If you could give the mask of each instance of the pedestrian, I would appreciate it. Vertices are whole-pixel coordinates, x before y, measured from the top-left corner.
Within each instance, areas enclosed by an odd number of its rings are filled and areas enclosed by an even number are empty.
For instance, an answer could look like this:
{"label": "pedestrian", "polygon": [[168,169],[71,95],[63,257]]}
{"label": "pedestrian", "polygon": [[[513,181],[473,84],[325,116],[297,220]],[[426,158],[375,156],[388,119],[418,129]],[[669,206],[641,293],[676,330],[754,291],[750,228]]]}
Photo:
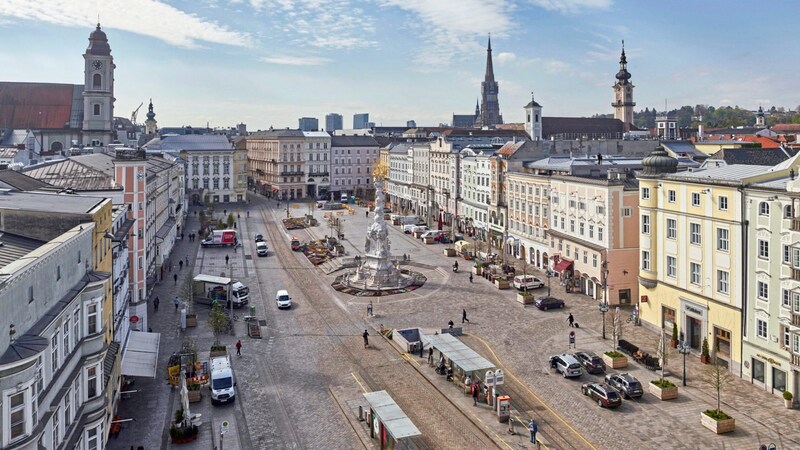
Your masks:
{"label": "pedestrian", "polygon": [[153,301],[154,311],[155,312],[157,312],[160,301],[158,296],[157,295]]}
{"label": "pedestrian", "polygon": [[574,318],[572,314],[573,313],[570,313],[567,320],[569,325],[569,327],[574,327]]}
{"label": "pedestrian", "polygon": [[367,310],[368,316],[373,316],[373,304],[371,300],[367,306]]}
{"label": "pedestrian", "polygon": [[248,219],[250,216],[250,212],[248,209],[247,214]]}
{"label": "pedestrian", "polygon": [[237,340],[236,345],[235,343],[237,357],[238,356],[241,356],[241,349],[242,345],[241,340]]}
{"label": "pedestrian", "polygon": [[454,325],[454,323],[451,319],[448,323],[448,328],[452,330]]}
{"label": "pedestrian", "polygon": [[185,263],[188,269],[189,265],[189,260],[188,255],[185,255]]}
{"label": "pedestrian", "polygon": [[366,217],[369,217],[369,211],[367,211],[369,210],[365,211]]}
{"label": "pedestrian", "polygon": [[183,260],[179,260],[179,270],[183,271],[182,270],[183,264]]}
{"label": "pedestrian", "polygon": [[477,382],[472,385],[472,392],[473,406],[476,407],[479,394],[480,390]]}
{"label": "pedestrian", "polygon": [[469,275],[469,282],[472,283],[473,283],[473,275],[471,272]]}
{"label": "pedestrian", "polygon": [[365,329],[363,334],[362,334],[364,342],[364,348],[366,349],[369,345],[368,338],[369,334],[367,330]]}
{"label": "pedestrian", "polygon": [[470,322],[468,318],[467,317],[467,313],[465,309],[462,309],[462,324],[466,322],[465,321],[468,323]]}
{"label": "pedestrian", "polygon": [[225,257],[226,265],[230,264],[229,263],[229,257],[227,254]]}
{"label": "pedestrian", "polygon": [[428,364],[432,366],[433,364],[433,354],[434,350],[432,345],[429,349],[428,356]]}
{"label": "pedestrian", "polygon": [[536,443],[536,435],[538,431],[538,425],[535,421],[535,420],[531,419],[529,423],[528,428],[530,432],[530,442],[532,443]]}
{"label": "pedestrian", "polygon": [[419,357],[422,358],[424,357],[424,345],[422,341],[420,341],[419,346]]}
{"label": "pedestrian", "polygon": [[179,297],[177,296],[176,295],[174,299],[175,311],[177,311],[178,310],[180,303]]}
{"label": "pedestrian", "polygon": [[177,272],[173,277],[174,281],[174,285],[176,286],[177,285],[177,281],[178,277]]}
{"label": "pedestrian", "polygon": [[185,239],[184,238],[184,233],[181,233],[181,240]]}

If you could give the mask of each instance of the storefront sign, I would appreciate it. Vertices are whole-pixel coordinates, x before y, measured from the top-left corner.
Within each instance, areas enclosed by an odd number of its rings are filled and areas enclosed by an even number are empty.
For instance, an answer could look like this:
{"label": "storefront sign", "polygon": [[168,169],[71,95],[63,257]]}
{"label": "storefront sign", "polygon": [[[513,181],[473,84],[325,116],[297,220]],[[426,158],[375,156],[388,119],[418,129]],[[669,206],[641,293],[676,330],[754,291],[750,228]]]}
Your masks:
{"label": "storefront sign", "polygon": [[757,357],[765,361],[770,363],[771,365],[781,367],[781,363],[771,357],[768,357],[761,354],[756,354]]}
{"label": "storefront sign", "polygon": [[703,311],[701,310],[688,305],[685,305],[685,310],[693,313],[699,315],[703,315]]}
{"label": "storefront sign", "polygon": [[485,381],[484,379],[485,384],[490,386],[494,385],[495,381],[495,374],[493,371],[489,370],[485,373]]}
{"label": "storefront sign", "polygon": [[643,303],[647,303],[649,300],[647,295],[642,295],[640,298],[640,302]]}

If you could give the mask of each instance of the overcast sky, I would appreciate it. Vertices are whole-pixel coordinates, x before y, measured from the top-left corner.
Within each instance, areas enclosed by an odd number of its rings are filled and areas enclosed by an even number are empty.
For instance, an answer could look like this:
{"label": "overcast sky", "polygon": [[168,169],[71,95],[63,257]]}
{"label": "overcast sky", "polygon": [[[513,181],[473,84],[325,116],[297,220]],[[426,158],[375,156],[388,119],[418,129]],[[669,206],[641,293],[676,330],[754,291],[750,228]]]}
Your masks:
{"label": "overcast sky", "polygon": [[703,104],[739,106],[756,110],[758,105],[794,108],[800,104],[800,88],[797,81],[800,47],[790,22],[800,15],[800,2],[788,0],[752,3],[740,1],[538,0],[281,0],[0,0],[0,29],[5,44],[0,49],[3,81],[83,82],[83,54],[98,16],[109,39],[116,65],[115,115],[128,117],[139,104],[153,98],[159,126],[231,126],[244,121],[250,130],[270,127],[296,127],[299,116],[318,117],[323,127],[326,112],[342,113],[345,127],[351,127],[353,113],[367,112],[378,125],[403,125],[412,118],[421,126],[451,121],[451,113],[473,113],[485,67],[487,34],[491,33],[501,111],[507,122],[520,122],[532,90],[547,116],[583,116],[611,112],[612,89],[623,38],[635,89],[636,108]]}

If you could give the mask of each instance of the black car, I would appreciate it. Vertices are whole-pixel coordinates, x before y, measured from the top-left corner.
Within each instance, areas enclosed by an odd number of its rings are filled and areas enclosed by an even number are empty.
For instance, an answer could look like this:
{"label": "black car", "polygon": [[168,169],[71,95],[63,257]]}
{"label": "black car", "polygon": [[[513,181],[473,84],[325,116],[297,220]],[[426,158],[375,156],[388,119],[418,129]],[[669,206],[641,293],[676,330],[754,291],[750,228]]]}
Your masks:
{"label": "black car", "polygon": [[564,308],[565,304],[564,301],[553,297],[544,296],[539,298],[535,300],[534,305],[541,310],[545,310],[559,308]]}
{"label": "black car", "polygon": [[626,373],[618,373],[614,374],[609,374],[605,376],[606,383],[613,387],[624,396],[630,398],[635,398],[642,397],[643,393],[643,389],[641,383],[634,377]]}
{"label": "black car", "polygon": [[597,402],[600,407],[615,408],[622,404],[622,399],[615,389],[606,384],[594,383],[586,383],[581,386],[581,391],[584,395],[588,396]]}
{"label": "black car", "polygon": [[256,234],[258,235],[255,235],[255,242],[260,242],[264,240],[263,237],[264,236],[260,234]]}
{"label": "black car", "polygon": [[605,364],[602,358],[593,353],[582,352],[578,352],[574,354],[574,355],[586,371],[587,373],[594,374],[601,374],[605,372],[606,368]]}

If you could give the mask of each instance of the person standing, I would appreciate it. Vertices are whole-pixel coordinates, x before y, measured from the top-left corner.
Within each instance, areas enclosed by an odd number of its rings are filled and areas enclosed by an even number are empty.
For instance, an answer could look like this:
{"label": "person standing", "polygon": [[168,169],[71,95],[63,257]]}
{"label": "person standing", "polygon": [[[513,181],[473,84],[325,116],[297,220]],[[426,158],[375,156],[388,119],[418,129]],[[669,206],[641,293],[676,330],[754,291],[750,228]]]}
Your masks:
{"label": "person standing", "polygon": [[178,276],[176,272],[173,276],[174,282],[175,287],[177,284],[177,282]]}
{"label": "person standing", "polygon": [[368,338],[369,334],[367,330],[365,329],[363,334],[362,335],[364,343],[364,348],[366,349],[369,345]]}
{"label": "person standing", "polygon": [[432,366],[433,364],[433,354],[434,350],[432,346],[429,348],[428,359],[428,364]]}
{"label": "person standing", "polygon": [[454,325],[454,323],[451,319],[448,323],[448,328],[452,330]]}
{"label": "person standing", "polygon": [[532,418],[529,423],[528,428],[530,432],[530,442],[532,443],[536,443],[536,435],[538,431],[538,425]]}
{"label": "person standing", "polygon": [[466,322],[468,323],[470,322],[468,318],[467,317],[467,313],[465,309],[462,309],[462,324]]}
{"label": "person standing", "polygon": [[367,306],[367,312],[370,317],[374,316],[373,311],[373,304],[371,300]]}
{"label": "person standing", "polygon": [[472,385],[472,392],[473,406],[476,407],[480,389],[478,384],[477,382]]}
{"label": "person standing", "polygon": [[177,296],[176,295],[174,299],[175,311],[177,311],[178,310],[180,303],[179,297]]}
{"label": "person standing", "polygon": [[183,271],[182,270],[183,264],[183,260],[179,260],[179,270]]}
{"label": "person standing", "polygon": [[225,257],[226,265],[230,264],[229,263],[229,257],[227,254]]}
{"label": "person standing", "polygon": [[469,275],[469,282],[472,283],[473,283],[473,275],[471,272]]}
{"label": "person standing", "polygon": [[242,345],[241,340],[237,340],[236,345],[235,343],[237,357],[238,356],[241,356],[241,349]]}
{"label": "person standing", "polygon": [[574,327],[574,316],[570,313],[567,320],[568,321],[569,327]]}
{"label": "person standing", "polygon": [[154,310],[154,312],[157,312],[160,301],[158,296],[156,296],[153,302]]}

